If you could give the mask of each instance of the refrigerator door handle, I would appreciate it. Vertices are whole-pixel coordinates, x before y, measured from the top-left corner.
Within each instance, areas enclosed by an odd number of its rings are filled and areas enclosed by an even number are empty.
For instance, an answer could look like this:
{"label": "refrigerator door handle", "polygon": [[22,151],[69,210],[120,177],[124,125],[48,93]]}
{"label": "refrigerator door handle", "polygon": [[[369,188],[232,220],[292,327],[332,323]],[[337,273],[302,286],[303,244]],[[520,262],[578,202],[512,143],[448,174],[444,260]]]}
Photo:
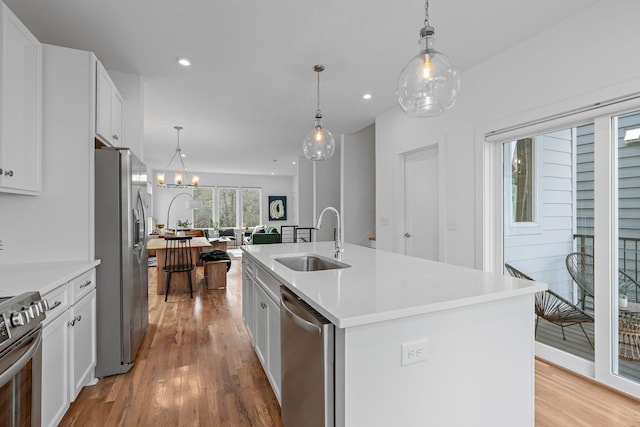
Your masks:
{"label": "refrigerator door handle", "polygon": [[144,239],[146,226],[144,216],[144,207],[142,197],[138,191],[137,198],[136,207],[133,211],[134,240],[133,243],[134,248],[138,248],[144,244]]}

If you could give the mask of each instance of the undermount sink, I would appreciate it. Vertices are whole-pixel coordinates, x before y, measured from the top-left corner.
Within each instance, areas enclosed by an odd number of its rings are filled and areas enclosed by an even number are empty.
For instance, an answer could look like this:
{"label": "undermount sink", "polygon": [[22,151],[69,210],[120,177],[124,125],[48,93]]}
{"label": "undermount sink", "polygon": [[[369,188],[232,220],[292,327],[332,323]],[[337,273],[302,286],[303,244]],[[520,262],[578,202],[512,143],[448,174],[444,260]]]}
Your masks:
{"label": "undermount sink", "polygon": [[313,255],[305,255],[303,256],[297,256],[277,258],[275,260],[290,269],[297,271],[305,271],[303,272],[339,269],[350,267],[350,265],[324,257]]}

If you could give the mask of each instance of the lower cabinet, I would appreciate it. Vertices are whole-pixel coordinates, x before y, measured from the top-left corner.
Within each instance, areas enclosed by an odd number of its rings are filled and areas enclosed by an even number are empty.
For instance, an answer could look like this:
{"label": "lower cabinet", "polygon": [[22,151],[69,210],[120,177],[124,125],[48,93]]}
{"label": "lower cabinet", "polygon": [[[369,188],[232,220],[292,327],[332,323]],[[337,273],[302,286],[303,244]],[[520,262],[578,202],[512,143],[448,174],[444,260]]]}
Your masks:
{"label": "lower cabinet", "polygon": [[69,388],[69,366],[68,362],[70,349],[69,344],[70,329],[67,324],[71,314],[66,310],[63,314],[46,324],[43,330],[42,353],[42,396],[41,417],[43,426],[56,426],[63,417],[70,404]]}
{"label": "lower cabinet", "polygon": [[71,401],[75,400],[78,394],[83,387],[94,379],[94,370],[96,363],[96,292],[95,289],[85,296],[71,308],[72,314],[69,324],[71,329],[70,338],[70,373],[71,377],[70,384]]}
{"label": "lower cabinet", "polygon": [[281,368],[280,331],[280,313],[279,302],[272,290],[268,290],[268,287],[263,287],[260,280],[256,280],[254,272],[260,271],[259,267],[245,269],[243,264],[243,319],[250,334],[255,351],[261,363],[278,401],[281,402]]}
{"label": "lower cabinet", "polygon": [[243,320],[244,322],[250,337],[253,341],[254,333],[254,327],[255,323],[254,318],[255,314],[254,305],[254,288],[253,279],[247,270],[243,268],[242,283],[242,306]]}
{"label": "lower cabinet", "polygon": [[254,342],[255,350],[265,370],[267,369],[268,343],[268,323],[269,315],[267,302],[268,298],[260,286],[254,286],[255,319]]}
{"label": "lower cabinet", "polygon": [[[42,296],[49,302],[50,309],[43,325],[42,356],[42,390],[41,417],[43,426],[57,426],[64,416],[71,402],[73,402],[82,388],[93,380],[96,361],[96,304],[95,273],[91,271]],[[74,295],[77,299],[74,303]]]}

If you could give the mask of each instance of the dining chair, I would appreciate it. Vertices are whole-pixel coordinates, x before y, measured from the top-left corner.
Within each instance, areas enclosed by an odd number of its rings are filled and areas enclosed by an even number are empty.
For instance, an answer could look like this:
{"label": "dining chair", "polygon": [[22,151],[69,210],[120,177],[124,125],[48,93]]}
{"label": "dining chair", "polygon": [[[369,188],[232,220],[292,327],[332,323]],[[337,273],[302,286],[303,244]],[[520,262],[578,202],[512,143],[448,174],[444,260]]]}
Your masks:
{"label": "dining chair", "polygon": [[[562,332],[563,340],[566,340],[564,328],[569,326],[578,325],[581,329],[591,347],[594,348],[593,343],[581,324],[586,323],[593,323],[594,320],[592,316],[551,290],[549,290],[535,293],[534,310],[536,315],[535,334],[536,337],[539,318],[542,318],[560,327]],[[504,265],[509,274],[514,277],[529,280],[534,280],[529,276],[508,264]]]}
{"label": "dining chair", "polygon": [[587,298],[591,298],[591,309],[593,309],[594,289],[594,257],[590,254],[579,252],[574,252],[567,255],[565,260],[567,269],[573,280],[578,286],[578,298],[580,307],[584,310],[586,307],[586,302]]}
{"label": "dining chair", "polygon": [[195,267],[191,247],[191,236],[171,237],[165,237],[166,244],[165,259],[163,270],[166,274],[165,302],[167,301],[172,273],[186,273],[188,278],[189,288],[191,298],[193,298],[192,285],[192,277],[191,272]]}

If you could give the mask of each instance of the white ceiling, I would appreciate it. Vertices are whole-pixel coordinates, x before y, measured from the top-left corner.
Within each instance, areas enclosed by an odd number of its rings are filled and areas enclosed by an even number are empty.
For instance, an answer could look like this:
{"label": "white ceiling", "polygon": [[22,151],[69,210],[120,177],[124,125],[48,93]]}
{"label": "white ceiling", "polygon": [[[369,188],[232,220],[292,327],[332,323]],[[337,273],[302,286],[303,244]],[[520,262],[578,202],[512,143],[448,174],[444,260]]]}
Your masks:
{"label": "white ceiling", "polygon": [[[396,106],[395,89],[397,77],[402,68],[417,52],[418,33],[424,21],[424,2],[420,0],[332,0],[224,1],[208,0],[4,0],[9,7],[42,42],[95,52],[107,69],[141,75],[144,83],[144,155],[146,164],[163,170],[177,145],[174,124],[182,125],[181,146],[187,155],[185,162],[190,171],[232,173],[294,175],[297,168],[290,163],[302,154],[302,140],[312,125],[316,107],[316,76],[312,69],[313,64],[323,64],[327,68],[321,75],[321,104],[325,126],[336,136],[355,132],[374,122],[375,116]],[[430,0],[430,20],[436,31],[436,48],[447,54],[459,70],[463,71],[592,5],[599,0]],[[182,55],[194,61],[190,69],[181,68],[175,61]],[[366,91],[372,93],[373,99],[366,101],[361,98]],[[464,97],[464,73],[460,93]]]}

